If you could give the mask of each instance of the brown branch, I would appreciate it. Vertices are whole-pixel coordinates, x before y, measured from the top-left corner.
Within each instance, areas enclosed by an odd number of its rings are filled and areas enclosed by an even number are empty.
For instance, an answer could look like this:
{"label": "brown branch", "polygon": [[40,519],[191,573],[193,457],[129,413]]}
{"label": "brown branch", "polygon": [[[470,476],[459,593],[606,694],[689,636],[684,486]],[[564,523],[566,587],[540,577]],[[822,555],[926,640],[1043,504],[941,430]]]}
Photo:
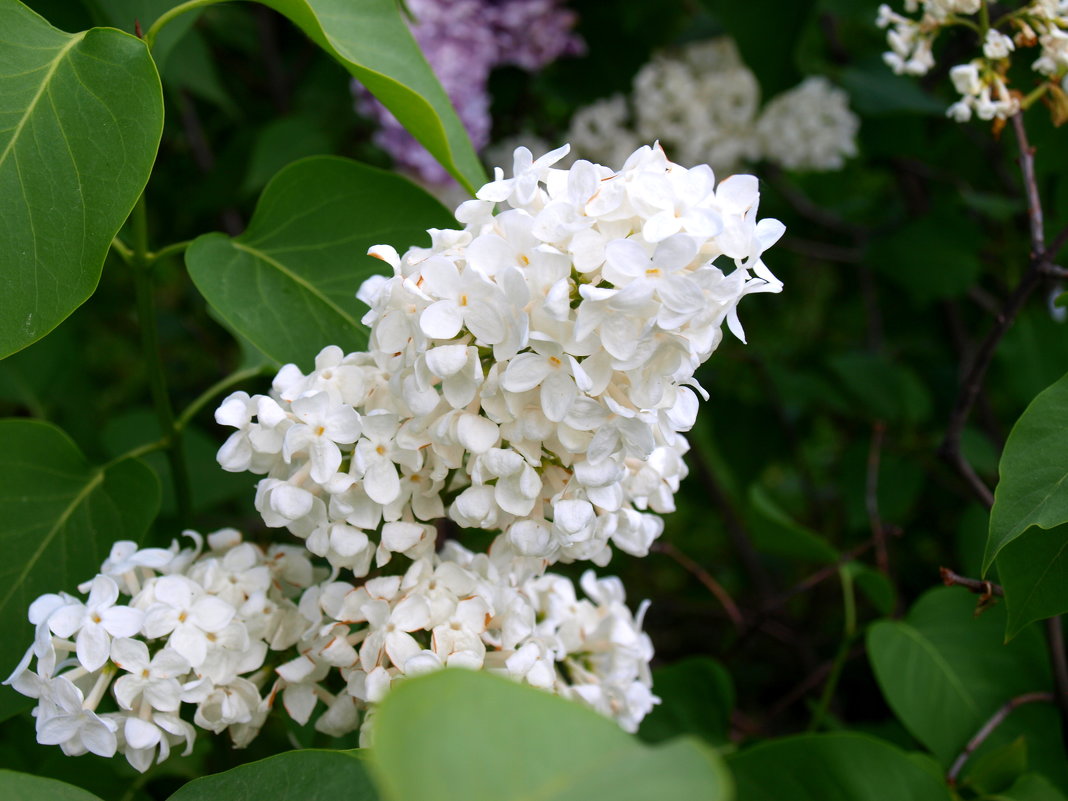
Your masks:
{"label": "brown branch", "polygon": [[671,543],[665,542],[657,542],[652,545],[651,550],[661,553],[671,558],[702,583],[714,596],[721,604],[736,630],[741,631],[744,625],[744,617],[738,607],[724,587],[706,570],[702,566]]}
{"label": "brown branch", "polygon": [[946,567],[940,567],[939,570],[944,586],[961,586],[974,593],[988,598],[994,596],[1004,597],[1004,589],[999,585],[987,580],[972,579],[961,575]]}
{"label": "brown branch", "polygon": [[1054,700],[1052,692],[1032,692],[1015,697],[999,708],[966,745],[964,749],[952,764],[946,775],[946,781],[951,787],[956,785],[958,777],[963,767],[969,758],[1007,717],[1013,710],[1025,704],[1040,702],[1049,703]]}
{"label": "brown branch", "polygon": [[1066,653],[1064,636],[1060,615],[1046,619],[1046,630],[1056,693],[1056,702],[1061,713],[1062,735],[1066,750],[1068,750],[1068,653]]}
{"label": "brown branch", "polygon": [[881,451],[886,427],[882,420],[874,422],[867,463],[866,488],[865,504],[871,530],[878,570],[884,574],[889,576],[889,563],[884,524],[880,515],[878,496]]}
{"label": "brown branch", "polygon": [[993,506],[993,494],[963,455],[961,448],[961,434],[979,394],[986,374],[998,345],[1015,320],[1030,295],[1039,284],[1049,260],[1045,245],[1043,213],[1034,168],[1034,151],[1027,138],[1021,112],[1012,117],[1020,152],[1019,161],[1027,198],[1031,245],[1031,261],[1019,284],[1003,305],[995,320],[995,324],[980,346],[962,382],[939,453],[960,474],[979,501],[988,509]]}
{"label": "brown branch", "polygon": [[710,499],[720,509],[726,531],[748,575],[755,585],[761,600],[768,598],[772,591],[772,583],[746,528],[727,494],[719,484],[705,455],[698,446],[692,450],[698,476]]}

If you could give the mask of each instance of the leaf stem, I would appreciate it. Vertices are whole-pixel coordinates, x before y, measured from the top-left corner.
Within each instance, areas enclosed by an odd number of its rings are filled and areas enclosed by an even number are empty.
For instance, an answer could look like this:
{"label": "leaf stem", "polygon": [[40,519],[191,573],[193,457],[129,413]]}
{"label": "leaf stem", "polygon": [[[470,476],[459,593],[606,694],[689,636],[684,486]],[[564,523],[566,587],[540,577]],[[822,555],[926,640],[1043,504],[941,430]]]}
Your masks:
{"label": "leaf stem", "polygon": [[130,221],[133,243],[132,263],[135,280],[143,353],[149,386],[161,432],[167,443],[167,455],[171,470],[180,521],[183,523],[189,519],[191,511],[191,493],[180,433],[176,426],[159,347],[151,256],[148,248],[147,215],[143,193],[133,210]]}
{"label": "leaf stem", "polygon": [[170,244],[157,251],[148,254],[151,264],[166,257],[183,253],[191,243],[191,239],[179,242]]}
{"label": "leaf stem", "polygon": [[810,732],[818,731],[826,717],[844,665],[849,656],[851,643],[855,635],[857,622],[854,584],[852,576],[847,566],[841,566],[838,571],[842,588],[844,615],[843,638],[831,666],[827,679],[808,728]]}
{"label": "leaf stem", "polygon": [[203,7],[223,2],[225,0],[188,0],[165,12],[156,19],[145,34],[143,38],[150,51],[151,50],[160,31],[165,25],[184,13]]}
{"label": "leaf stem", "polygon": [[131,262],[133,257],[133,252],[131,248],[122,241],[120,237],[117,235],[112,239],[111,247],[128,266]]}
{"label": "leaf stem", "polygon": [[1048,703],[1053,701],[1053,695],[1048,692],[1031,692],[1013,698],[1000,707],[986,722],[977,733],[966,745],[964,749],[953,763],[946,775],[946,781],[951,787],[956,785],[958,776],[969,758],[990,735],[1007,717],[1013,710],[1025,704],[1040,702]]}
{"label": "leaf stem", "polygon": [[183,431],[195,415],[214,398],[229,388],[266,373],[267,366],[259,366],[237,371],[223,378],[207,389],[188,406],[183,411],[174,423],[175,432]]}

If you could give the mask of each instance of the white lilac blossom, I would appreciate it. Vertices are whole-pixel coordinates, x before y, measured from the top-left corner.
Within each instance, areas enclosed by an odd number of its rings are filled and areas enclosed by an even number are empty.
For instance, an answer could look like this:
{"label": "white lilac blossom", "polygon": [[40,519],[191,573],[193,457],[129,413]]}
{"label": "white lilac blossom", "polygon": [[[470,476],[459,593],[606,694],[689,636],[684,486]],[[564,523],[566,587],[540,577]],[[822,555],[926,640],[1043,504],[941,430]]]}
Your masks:
{"label": "white lilac blossom", "polygon": [[1068,3],[1064,0],[1034,0],[1017,4],[992,21],[984,18],[967,19],[979,13],[983,4],[978,0],[905,0],[905,14],[919,13],[918,17],[905,16],[884,3],[878,10],[877,24],[887,29],[887,41],[891,49],[884,54],[884,60],[898,74],[924,75],[935,65],[933,46],[941,31],[954,26],[968,27],[980,32],[976,47],[977,57],[949,69],[951,80],[961,98],[948,107],[947,115],[957,121],[966,122],[974,116],[982,120],[1006,120],[1024,107],[1023,94],[1009,87],[1008,74],[1011,60],[1025,50],[1038,47],[1040,56],[1031,63],[1031,68],[1048,80],[1034,91],[1063,91],[1061,84],[1068,81]]}
{"label": "white lilac blossom", "polygon": [[[411,31],[457,112],[475,148],[479,151],[489,143],[491,123],[487,82],[495,67],[511,65],[534,73],[562,56],[581,54],[584,50],[583,40],[573,32],[577,17],[559,0],[409,0],[406,5],[412,19]],[[448,174],[425,148],[417,142],[387,109],[358,84],[354,83],[359,109],[380,124],[374,141],[388,152],[399,166],[432,185],[444,185],[452,182]]]}
{"label": "white lilac blossom", "polygon": [[120,752],[141,772],[180,744],[188,755],[195,739],[195,727],[179,715],[182,709],[191,708],[197,725],[217,732],[254,722],[253,712],[235,703],[219,705],[218,698],[251,693],[260,704],[259,687],[271,673],[263,667],[268,650],[290,649],[309,626],[294,600],[312,580],[312,568],[301,548],[277,545],[266,551],[246,542],[231,528],[208,536],[208,550],[201,535],[186,531],[193,544],[183,550],[176,541],[170,549],[141,549],[129,541],[116,543],[98,575],[79,588],[89,596],[84,602],[70,595],[44,595],[31,605],[29,620],[38,627],[34,644],[5,684],[39,701],[34,711],[38,742],[59,745],[70,756],[89,752],[108,757]]}
{"label": "white lilac blossom", "polygon": [[855,154],[859,120],[849,109],[844,91],[833,88],[825,78],[810,78],[794,89],[775,97],[761,110],[761,92],[756,77],[743,62],[732,40],[725,37],[693,43],[675,52],[658,54],[636,75],[630,96],[616,95],[579,110],[571,119],[567,135],[574,156],[617,163],[622,149],[629,153],[637,142],[657,140],[673,160],[685,165],[708,164],[718,173],[731,173],[746,163],[764,159],[789,169],[828,170],[841,168],[844,158]]}
{"label": "white lilac blossom", "polygon": [[768,160],[790,169],[836,170],[842,167],[846,158],[856,155],[856,137],[859,127],[859,119],[849,110],[847,92],[834,86],[823,76],[815,76],[806,79],[797,87],[776,97],[767,104],[757,124],[756,132],[763,154]]}
{"label": "white lilac blossom", "polygon": [[[193,548],[170,548],[171,561],[159,559],[160,549],[140,550],[127,541],[116,545],[131,566],[116,585],[111,604],[111,579],[101,575],[92,580],[87,610],[145,610],[145,627],[113,638],[104,664],[85,664],[71,640],[50,633],[53,624],[66,631],[73,596],[47,595],[35,602],[30,616],[40,635],[6,683],[39,702],[34,711],[39,743],[59,745],[66,754],[123,755],[138,771],[144,771],[179,747],[188,755],[199,730],[230,734],[235,747],[244,747],[254,738],[272,709],[280,706],[294,721],[336,737],[359,729],[363,744],[372,736],[374,707],[399,680],[449,666],[488,670],[578,701],[634,730],[658,699],[651,693],[651,640],[641,629],[646,603],[634,614],[627,608],[620,580],[583,574],[580,595],[570,580],[552,573],[532,577],[516,572],[508,557],[472,553],[455,542],[410,563],[403,571],[352,584],[314,570],[302,549],[276,545],[266,550],[245,541],[232,528],[209,534],[207,551],[200,536],[188,531]],[[176,639],[179,624],[190,624],[204,634],[203,648],[179,649]],[[178,606],[183,609],[170,625],[149,624],[153,615],[169,619]],[[129,603],[116,606],[114,599],[126,595]],[[83,632],[91,611],[77,625]]]}
{"label": "white lilac blossom", "polygon": [[781,222],[757,218],[758,186],[754,176],[735,175],[718,182],[707,165],[686,169],[669,161],[658,146],[635,150],[619,172],[581,160],[566,170],[553,168],[567,148],[536,158],[525,148],[516,149],[511,179],[501,172],[456,212],[463,229],[431,231],[432,245],[399,254],[388,246],[371,249],[393,272],[367,281],[358,294],[369,304],[370,352],[346,354],[334,346],[322,350],[308,375],[288,364],[276,376],[270,397],[234,393],[220,406],[217,421],[238,428],[218,453],[224,469],[266,474],[257,486],[256,505],[268,526],[288,528],[314,554],[359,577],[400,554],[415,561],[434,551],[437,519],[446,515],[459,526],[499,532],[492,548],[536,573],[556,561],[607,563],[614,547],[641,557],[659,534],[686,468],[682,459],[702,391],[693,374],[721,343],[723,326],[744,340],[736,308],[745,295],[782,289],[761,258],[784,231]]}

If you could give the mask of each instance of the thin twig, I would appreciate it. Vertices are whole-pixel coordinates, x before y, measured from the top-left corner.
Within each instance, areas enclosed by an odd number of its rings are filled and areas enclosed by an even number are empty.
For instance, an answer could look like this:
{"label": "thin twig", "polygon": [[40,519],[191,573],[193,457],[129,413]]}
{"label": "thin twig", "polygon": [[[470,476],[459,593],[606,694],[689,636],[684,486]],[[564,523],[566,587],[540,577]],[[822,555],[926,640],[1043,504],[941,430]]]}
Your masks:
{"label": "thin twig", "polygon": [[1046,692],[1032,692],[1015,697],[998,709],[967,744],[964,749],[952,764],[946,775],[946,781],[951,786],[955,786],[959,775],[963,767],[969,758],[1007,717],[1011,712],[1020,706],[1030,703],[1042,702],[1047,703],[1053,702],[1054,698],[1052,693]]}
{"label": "thin twig", "polygon": [[[796,685],[781,699],[773,705],[767,716],[766,721],[773,720],[811,690],[823,684],[838,659],[837,653],[835,658],[822,663]],[[865,653],[865,646],[861,644],[852,647],[846,654],[845,661],[855,658]]]}
{"label": "thin twig", "polygon": [[665,542],[658,542],[653,544],[651,550],[661,553],[671,558],[696,578],[713,594],[723,607],[728,617],[737,630],[741,630],[744,625],[744,617],[738,607],[724,587],[706,570],[698,563],[671,543]]}
{"label": "thin twig", "polygon": [[694,447],[693,454],[698,477],[713,503],[720,509],[726,531],[748,575],[755,585],[761,600],[767,599],[772,594],[772,583],[746,528],[727,494],[719,484],[705,455],[699,447]]}
{"label": "thin twig", "polygon": [[1013,116],[1013,125],[1018,141],[1020,153],[1019,161],[1027,198],[1031,245],[1031,261],[1019,284],[1003,305],[996,318],[994,326],[980,346],[962,382],[939,453],[962,477],[975,495],[988,510],[993,504],[993,494],[963,455],[961,448],[961,434],[980,392],[986,374],[998,345],[1022,309],[1027,299],[1043,278],[1043,267],[1049,262],[1045,246],[1043,213],[1034,170],[1034,152],[1028,141],[1021,114]]}
{"label": "thin twig", "polygon": [[1061,617],[1059,615],[1046,619],[1046,631],[1050,654],[1056,693],[1056,702],[1061,713],[1062,737],[1066,749],[1068,749],[1068,653],[1066,653]]}
{"label": "thin twig", "polygon": [[882,420],[874,422],[867,463],[866,490],[866,510],[870,525],[878,570],[885,575],[889,575],[889,562],[884,527],[880,514],[878,495],[881,451],[886,427]]}
{"label": "thin twig", "polygon": [[996,596],[1004,597],[1004,589],[999,585],[987,580],[979,580],[963,576],[946,567],[940,567],[939,570],[944,586],[961,586],[976,594],[986,597]]}

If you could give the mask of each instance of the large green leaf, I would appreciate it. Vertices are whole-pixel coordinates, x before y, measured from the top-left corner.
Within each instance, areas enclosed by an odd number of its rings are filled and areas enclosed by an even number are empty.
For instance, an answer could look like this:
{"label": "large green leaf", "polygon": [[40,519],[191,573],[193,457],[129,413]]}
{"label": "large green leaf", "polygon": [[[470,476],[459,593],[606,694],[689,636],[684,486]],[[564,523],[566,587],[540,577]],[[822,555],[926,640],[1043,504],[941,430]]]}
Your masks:
{"label": "large green leaf", "polygon": [[731,797],[729,776],[714,753],[696,740],[684,738],[656,747],[645,746],[606,719],[577,704],[499,677],[470,671],[446,670],[405,682],[386,698],[374,720],[374,763],[383,797],[395,801],[588,801],[598,799],[645,801],[652,798],[727,799]]}
{"label": "large green leaf", "polygon": [[656,743],[686,734],[697,736],[716,746],[724,745],[728,742],[730,717],[734,704],[734,692],[730,674],[721,664],[707,657],[692,658],[654,671],[654,685],[661,702],[643,719],[638,735],[645,741]]}
{"label": "large green leaf", "polygon": [[16,0],[0,0],[0,357],[7,356],[47,334],[95,291],[110,244],[148,181],[162,129],[163,109],[159,76],[143,42],[116,30],[94,28],[74,35],[57,30]]}
{"label": "large green leaf", "polygon": [[1068,612],[1068,525],[1061,525],[1047,531],[1034,526],[1007,545],[997,556],[998,577],[1005,592],[1005,602],[1008,612],[1006,636],[1012,638],[1024,626],[1033,621]]}
{"label": "large green leaf", "polygon": [[463,126],[401,16],[399,2],[390,0],[260,0],[293,21],[315,42],[334,57],[387,107],[394,115],[460,183],[473,192],[485,181],[485,174]]}
{"label": "large green leaf", "polygon": [[376,801],[379,797],[365,767],[365,758],[358,751],[330,751],[309,749],[284,753],[213,775],[201,777],[185,785],[169,797],[169,801],[301,801]]}
{"label": "large green leaf", "polygon": [[847,733],[796,736],[770,741],[727,758],[738,788],[738,801],[896,801],[949,801],[950,795],[944,784],[901,751],[886,742],[863,735]]}
{"label": "large green leaf", "polygon": [[[922,596],[903,622],[881,621],[870,627],[867,640],[869,657],[879,684],[890,707],[912,735],[929,749],[947,767],[970,739],[1001,705],[1018,694],[1049,689],[1050,679],[1043,640],[1035,630],[1028,630],[1010,644],[1003,644],[1004,610],[999,604],[975,618],[975,597],[957,588],[938,588]],[[986,741],[987,748],[1002,745],[1020,734],[1019,724],[1031,719],[1034,711],[1021,708]],[[1028,732],[1028,746],[1033,751],[1042,732]]]}
{"label": "large green leaf", "polygon": [[1068,522],[1068,404],[1068,374],[1036,396],[1010,432],[999,466],[1000,479],[996,488],[983,569],[987,571],[1002,548],[1033,526],[1048,529]]}
{"label": "large green leaf", "polygon": [[99,797],[81,788],[53,779],[7,770],[0,770],[0,789],[3,793],[3,797],[12,801],[100,801]]}
{"label": "large green leaf", "polygon": [[[96,573],[114,541],[123,539],[140,540],[157,511],[161,492],[152,470],[136,459],[126,459],[101,467],[90,465],[74,443],[60,429],[43,422],[23,420],[0,420],[0,550],[4,557],[0,565],[0,640],[7,650],[0,656],[0,674],[7,677],[31,642],[32,628],[25,617],[30,603],[43,592],[71,591]],[[21,698],[5,687],[0,695],[0,719],[20,707]]]}
{"label": "large green leaf", "polygon": [[361,281],[384,267],[381,262],[365,254],[370,245],[389,243],[401,250],[427,238],[425,229],[456,224],[450,214],[435,199],[404,178],[345,159],[325,156],[299,160],[279,172],[264,190],[246,232],[233,239],[217,232],[199,237],[186,252],[186,263],[195,285],[228,324],[274,360],[308,365],[321,348],[332,343],[348,351],[366,347],[367,331],[359,322],[367,307],[354,298]]}

